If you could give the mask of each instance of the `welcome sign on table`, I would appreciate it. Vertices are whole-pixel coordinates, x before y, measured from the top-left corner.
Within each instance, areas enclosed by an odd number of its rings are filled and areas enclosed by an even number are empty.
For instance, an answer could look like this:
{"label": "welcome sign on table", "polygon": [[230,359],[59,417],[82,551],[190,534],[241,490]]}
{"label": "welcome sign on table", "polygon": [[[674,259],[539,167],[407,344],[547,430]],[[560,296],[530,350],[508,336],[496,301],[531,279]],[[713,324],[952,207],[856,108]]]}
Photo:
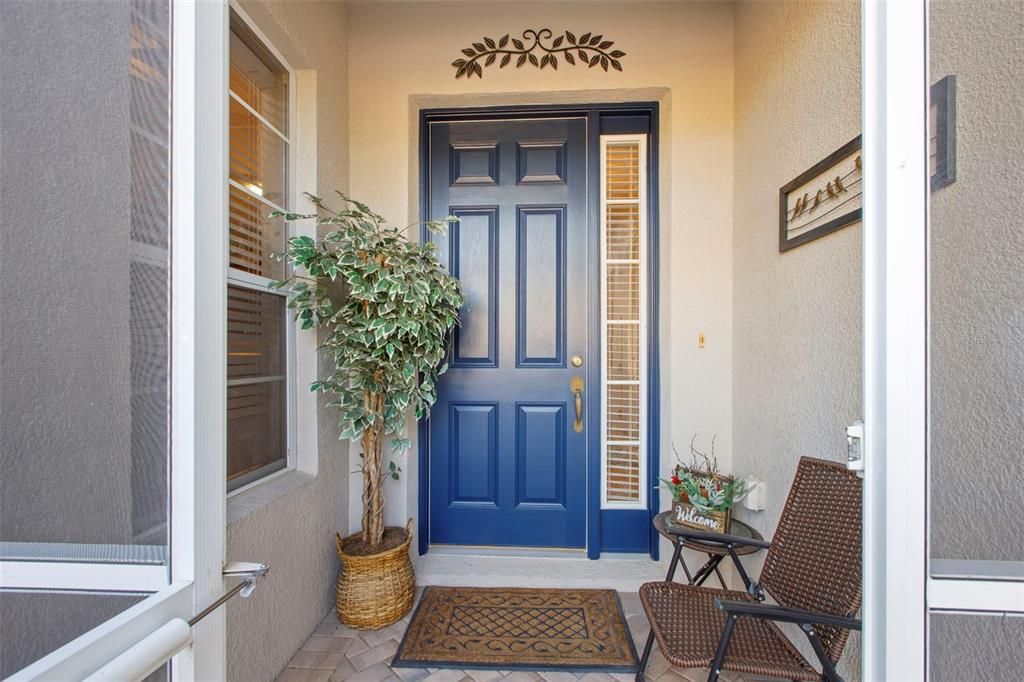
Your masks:
{"label": "welcome sign on table", "polygon": [[720,533],[728,533],[731,517],[731,510],[723,511],[702,511],[690,503],[677,500],[673,502],[672,513],[670,517],[671,523],[707,532]]}

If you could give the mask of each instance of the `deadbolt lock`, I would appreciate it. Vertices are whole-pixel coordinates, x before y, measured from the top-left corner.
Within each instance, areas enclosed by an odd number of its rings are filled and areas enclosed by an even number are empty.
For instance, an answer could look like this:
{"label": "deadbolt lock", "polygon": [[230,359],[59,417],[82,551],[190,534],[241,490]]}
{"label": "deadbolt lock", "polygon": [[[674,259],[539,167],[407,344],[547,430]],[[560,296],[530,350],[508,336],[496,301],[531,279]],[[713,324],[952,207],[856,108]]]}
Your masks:
{"label": "deadbolt lock", "polygon": [[578,355],[574,355],[571,359],[571,365],[574,367],[583,367],[584,361],[582,357]]}

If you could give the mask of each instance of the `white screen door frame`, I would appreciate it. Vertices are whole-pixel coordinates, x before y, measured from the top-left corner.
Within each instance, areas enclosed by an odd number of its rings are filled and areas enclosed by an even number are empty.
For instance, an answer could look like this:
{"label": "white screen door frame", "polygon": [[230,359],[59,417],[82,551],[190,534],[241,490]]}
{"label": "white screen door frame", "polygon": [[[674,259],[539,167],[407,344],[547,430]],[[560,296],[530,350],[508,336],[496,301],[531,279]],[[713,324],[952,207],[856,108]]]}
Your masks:
{"label": "white screen door frame", "polygon": [[863,1],[863,102],[865,183],[863,236],[864,278],[864,593],[863,680],[927,680],[929,675],[928,615],[945,612],[977,614],[1024,613],[1024,582],[969,572],[949,572],[929,560],[928,533],[928,267],[929,173],[927,160],[928,118],[928,8],[926,0]]}
{"label": "white screen door frame", "polygon": [[131,662],[134,676],[159,667],[172,656],[173,680],[220,680],[226,678],[225,613],[221,607],[189,629],[186,621],[219,598],[225,589],[222,574],[225,558],[226,348],[227,156],[228,3],[181,0],[172,3],[171,202],[171,443],[169,488],[170,510],[169,564],[165,567],[92,564],[74,566],[6,564],[1,581],[28,587],[54,587],[62,589],[131,589],[154,594],[10,677],[14,680],[85,679],[116,658]]}

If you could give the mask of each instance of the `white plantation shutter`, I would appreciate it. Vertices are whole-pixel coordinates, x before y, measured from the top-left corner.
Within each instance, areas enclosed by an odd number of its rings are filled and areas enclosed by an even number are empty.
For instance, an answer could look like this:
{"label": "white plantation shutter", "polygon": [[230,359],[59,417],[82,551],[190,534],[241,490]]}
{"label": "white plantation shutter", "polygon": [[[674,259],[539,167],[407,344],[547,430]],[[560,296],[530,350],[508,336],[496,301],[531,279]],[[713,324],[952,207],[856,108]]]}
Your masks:
{"label": "white plantation shutter", "polygon": [[647,508],[646,488],[647,344],[647,276],[645,264],[647,195],[646,135],[606,135],[601,137],[601,267],[602,415],[601,424],[602,508]]}

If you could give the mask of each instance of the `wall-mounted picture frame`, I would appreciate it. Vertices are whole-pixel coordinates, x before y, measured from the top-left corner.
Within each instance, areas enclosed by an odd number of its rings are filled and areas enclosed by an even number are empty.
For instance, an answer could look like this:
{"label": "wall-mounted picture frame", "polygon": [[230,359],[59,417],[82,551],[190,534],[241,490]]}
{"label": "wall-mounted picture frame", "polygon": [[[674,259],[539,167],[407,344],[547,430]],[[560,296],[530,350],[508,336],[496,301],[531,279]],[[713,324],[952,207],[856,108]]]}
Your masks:
{"label": "wall-mounted picture frame", "polygon": [[929,155],[930,185],[932,192],[956,181],[956,75],[948,75],[933,84],[930,88],[929,121]]}
{"label": "wall-mounted picture frame", "polygon": [[862,139],[859,135],[779,189],[779,251],[784,252],[862,220],[862,196],[863,188],[861,152]]}

